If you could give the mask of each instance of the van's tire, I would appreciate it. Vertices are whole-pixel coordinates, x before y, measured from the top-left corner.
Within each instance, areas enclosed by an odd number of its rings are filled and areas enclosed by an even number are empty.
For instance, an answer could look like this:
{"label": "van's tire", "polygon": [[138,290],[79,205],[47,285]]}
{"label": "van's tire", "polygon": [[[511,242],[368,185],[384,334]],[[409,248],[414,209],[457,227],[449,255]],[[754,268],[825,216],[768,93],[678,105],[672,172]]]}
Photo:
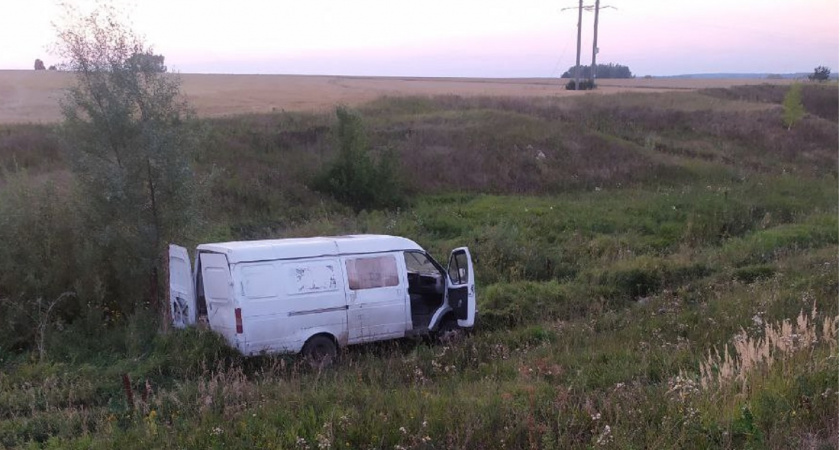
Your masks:
{"label": "van's tire", "polygon": [[463,330],[458,325],[456,321],[452,316],[447,316],[441,323],[435,335],[438,341],[446,343],[458,340],[463,334]]}
{"label": "van's tire", "polygon": [[305,343],[301,352],[304,358],[308,360],[313,366],[320,367],[330,366],[337,356],[337,347],[334,340],[330,337],[326,335],[320,334],[312,337]]}

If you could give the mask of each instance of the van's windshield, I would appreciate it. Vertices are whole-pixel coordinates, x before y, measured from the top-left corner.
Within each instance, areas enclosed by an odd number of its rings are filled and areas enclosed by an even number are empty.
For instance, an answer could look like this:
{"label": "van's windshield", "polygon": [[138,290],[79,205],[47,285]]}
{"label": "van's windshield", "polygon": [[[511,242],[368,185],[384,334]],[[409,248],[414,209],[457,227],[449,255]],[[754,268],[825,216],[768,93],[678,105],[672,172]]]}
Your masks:
{"label": "van's windshield", "polygon": [[425,254],[417,252],[405,252],[405,257],[406,267],[408,271],[426,275],[431,275],[440,276],[440,271]]}

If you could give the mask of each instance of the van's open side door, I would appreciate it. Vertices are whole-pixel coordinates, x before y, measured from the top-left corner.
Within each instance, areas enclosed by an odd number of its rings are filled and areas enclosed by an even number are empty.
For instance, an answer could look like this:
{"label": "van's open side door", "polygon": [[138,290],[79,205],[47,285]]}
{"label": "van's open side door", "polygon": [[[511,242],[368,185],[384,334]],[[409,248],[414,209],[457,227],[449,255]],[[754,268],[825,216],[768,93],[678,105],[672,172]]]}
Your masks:
{"label": "van's open side door", "polygon": [[177,328],[182,328],[196,324],[196,301],[195,288],[189,256],[185,248],[170,244],[169,251],[169,296],[170,310],[173,326]]}
{"label": "van's open side door", "polygon": [[449,261],[448,269],[447,292],[447,300],[455,315],[459,326],[468,328],[474,325],[476,305],[476,300],[475,285],[473,267],[469,251],[467,247],[461,247],[452,251]]}

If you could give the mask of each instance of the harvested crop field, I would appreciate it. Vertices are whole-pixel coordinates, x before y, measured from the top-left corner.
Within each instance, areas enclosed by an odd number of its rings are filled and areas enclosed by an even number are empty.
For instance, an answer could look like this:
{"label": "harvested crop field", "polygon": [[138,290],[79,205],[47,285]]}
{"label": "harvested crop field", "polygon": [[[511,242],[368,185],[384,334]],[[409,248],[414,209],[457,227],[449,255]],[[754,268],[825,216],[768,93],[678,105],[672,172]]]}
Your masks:
{"label": "harvested crop field", "polygon": [[[565,91],[565,79],[532,78],[522,79],[438,78],[279,75],[181,74],[184,92],[201,117],[215,117],[247,113],[260,113],[276,111],[315,111],[329,109],[338,104],[356,105],[385,96],[430,96],[437,95],[547,97],[587,94],[583,92]],[[71,73],[40,71],[0,71],[0,123],[53,122],[60,120],[59,100],[63,91],[73,80]],[[707,80],[695,79],[640,79],[600,80],[597,93],[668,91],[767,83],[789,83],[784,80],[750,79],[725,79]]]}

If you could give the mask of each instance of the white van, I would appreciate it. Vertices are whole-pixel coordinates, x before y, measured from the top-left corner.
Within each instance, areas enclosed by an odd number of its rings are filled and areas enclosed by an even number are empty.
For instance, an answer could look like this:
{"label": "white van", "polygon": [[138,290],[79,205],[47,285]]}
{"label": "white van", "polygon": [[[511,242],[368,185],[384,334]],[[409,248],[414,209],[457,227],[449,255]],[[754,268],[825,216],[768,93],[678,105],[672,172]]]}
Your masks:
{"label": "white van", "polygon": [[444,268],[416,243],[406,238],[382,235],[350,235],[343,236],[215,243],[198,245],[193,272],[186,248],[169,245],[170,310],[174,327],[193,326],[199,317],[205,316],[210,328],[223,335],[230,344],[244,354],[275,353],[302,353],[320,358],[335,355],[337,348],[354,344],[430,333],[440,330],[474,327],[476,299],[473,268],[469,251],[465,246],[451,251],[448,270]]}

